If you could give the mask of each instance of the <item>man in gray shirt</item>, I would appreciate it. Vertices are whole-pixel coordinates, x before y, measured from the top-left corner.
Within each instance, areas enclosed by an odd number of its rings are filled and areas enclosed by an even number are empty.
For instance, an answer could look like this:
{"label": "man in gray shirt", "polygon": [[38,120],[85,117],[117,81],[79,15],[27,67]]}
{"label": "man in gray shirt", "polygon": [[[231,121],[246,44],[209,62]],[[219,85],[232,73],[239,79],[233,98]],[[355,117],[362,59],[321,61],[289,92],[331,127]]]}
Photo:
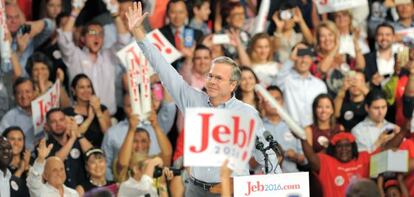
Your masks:
{"label": "man in gray shirt", "polygon": [[[254,114],[257,125],[255,132],[257,136],[262,136],[264,129],[258,113],[254,108],[236,99],[233,95],[233,93],[239,83],[240,77],[240,70],[237,64],[229,58],[225,57],[220,57],[213,60],[212,64],[205,87],[207,93],[202,92],[195,89],[185,82],[181,76],[177,72],[164,58],[157,48],[152,45],[145,37],[145,33],[142,29],[142,22],[147,14],[142,14],[142,9],[140,3],[134,5],[127,15],[129,27],[143,53],[158,74],[164,86],[171,95],[180,110],[184,112],[186,108],[197,107],[210,107],[223,109],[236,110],[244,114]],[[185,196],[220,196],[221,189],[220,180],[220,167],[192,167],[188,183],[186,186]],[[245,175],[249,175],[247,164],[245,170],[240,173],[233,173],[233,176]]]}

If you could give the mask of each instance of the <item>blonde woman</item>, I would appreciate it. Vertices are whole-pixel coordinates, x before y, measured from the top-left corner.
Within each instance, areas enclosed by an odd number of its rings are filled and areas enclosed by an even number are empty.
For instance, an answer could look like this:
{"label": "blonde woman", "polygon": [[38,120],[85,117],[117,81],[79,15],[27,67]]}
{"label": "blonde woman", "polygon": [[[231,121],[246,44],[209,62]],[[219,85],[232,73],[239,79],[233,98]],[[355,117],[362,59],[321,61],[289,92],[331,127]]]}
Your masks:
{"label": "blonde woman", "polygon": [[260,83],[266,87],[273,84],[275,82],[276,74],[278,73],[280,65],[279,63],[273,60],[273,56],[274,50],[273,50],[271,37],[266,33],[258,33],[251,39],[250,44],[248,50],[248,54],[251,61],[251,67],[259,79]]}

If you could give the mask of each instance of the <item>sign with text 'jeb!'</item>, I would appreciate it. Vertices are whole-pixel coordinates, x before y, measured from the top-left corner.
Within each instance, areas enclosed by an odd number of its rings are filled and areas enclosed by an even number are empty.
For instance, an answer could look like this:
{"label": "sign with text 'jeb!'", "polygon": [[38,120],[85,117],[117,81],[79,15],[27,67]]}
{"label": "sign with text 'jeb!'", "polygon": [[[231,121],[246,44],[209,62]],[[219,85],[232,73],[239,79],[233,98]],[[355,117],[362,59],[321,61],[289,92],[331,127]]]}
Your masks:
{"label": "sign with text 'jeb!'", "polygon": [[221,166],[225,159],[229,159],[229,167],[235,171],[243,169],[247,164],[251,156],[253,146],[255,139],[255,132],[257,125],[255,118],[249,114],[245,114],[232,110],[208,108],[191,108],[186,109],[185,122],[184,151],[184,165],[187,166],[211,166],[210,167]]}
{"label": "sign with text 'jeb!'", "polygon": [[33,126],[34,124],[35,135],[43,131],[43,128],[46,121],[46,113],[52,108],[59,107],[60,95],[60,88],[61,88],[59,80],[57,80],[54,84],[48,91],[31,102],[32,116]]}
{"label": "sign with text 'jeb!'", "polygon": [[128,87],[129,91],[132,110],[133,114],[139,115],[141,120],[146,120],[151,112],[151,96],[150,79],[150,75],[153,73],[148,61],[138,46],[135,42],[128,45],[116,53],[124,66],[126,67],[128,80]]}
{"label": "sign with text 'jeb!'", "polygon": [[268,175],[262,175],[240,176],[234,177],[234,196],[241,197],[267,197],[271,196],[284,197],[310,197],[309,188],[309,172],[300,172],[298,173],[288,173]]}

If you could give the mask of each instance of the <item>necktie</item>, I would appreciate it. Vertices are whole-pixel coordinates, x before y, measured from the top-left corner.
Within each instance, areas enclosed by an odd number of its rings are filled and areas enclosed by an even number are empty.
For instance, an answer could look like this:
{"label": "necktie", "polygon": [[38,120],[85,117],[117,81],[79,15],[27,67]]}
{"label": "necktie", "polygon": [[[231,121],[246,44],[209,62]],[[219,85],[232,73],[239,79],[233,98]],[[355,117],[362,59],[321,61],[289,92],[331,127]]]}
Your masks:
{"label": "necktie", "polygon": [[178,50],[180,50],[182,47],[182,43],[180,35],[180,31],[178,30],[176,30],[174,36],[175,45]]}

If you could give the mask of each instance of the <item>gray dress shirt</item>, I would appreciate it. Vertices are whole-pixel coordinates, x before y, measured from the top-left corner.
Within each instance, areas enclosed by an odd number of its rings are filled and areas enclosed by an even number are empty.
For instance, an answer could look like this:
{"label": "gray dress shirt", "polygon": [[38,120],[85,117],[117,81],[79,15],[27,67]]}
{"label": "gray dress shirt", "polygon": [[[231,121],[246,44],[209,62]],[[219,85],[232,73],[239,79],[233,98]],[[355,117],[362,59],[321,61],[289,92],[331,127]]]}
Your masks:
{"label": "gray dress shirt", "polygon": [[[137,42],[146,57],[160,78],[164,86],[171,95],[179,109],[184,113],[186,108],[203,107],[213,107],[210,102],[207,94],[193,88],[187,83],[184,80],[179,74],[165,59],[156,47],[146,39]],[[243,114],[250,114],[254,115],[257,123],[257,126],[255,131],[256,135],[261,136],[264,130],[262,122],[257,111],[252,107],[238,100],[234,96],[232,98],[216,107],[217,108],[221,108],[240,111]],[[192,176],[195,178],[205,182],[216,183],[220,182],[220,167],[192,167]],[[234,175],[249,175],[249,170],[247,164],[243,172],[232,174]]]}
{"label": "gray dress shirt", "polygon": [[7,112],[0,122],[0,134],[7,128],[11,126],[18,126],[22,129],[25,134],[25,145],[27,149],[32,150],[34,149],[34,146],[37,141],[39,141],[44,135],[43,131],[36,136],[34,134],[34,128],[32,122],[32,116],[27,114],[21,107],[15,107]]}

